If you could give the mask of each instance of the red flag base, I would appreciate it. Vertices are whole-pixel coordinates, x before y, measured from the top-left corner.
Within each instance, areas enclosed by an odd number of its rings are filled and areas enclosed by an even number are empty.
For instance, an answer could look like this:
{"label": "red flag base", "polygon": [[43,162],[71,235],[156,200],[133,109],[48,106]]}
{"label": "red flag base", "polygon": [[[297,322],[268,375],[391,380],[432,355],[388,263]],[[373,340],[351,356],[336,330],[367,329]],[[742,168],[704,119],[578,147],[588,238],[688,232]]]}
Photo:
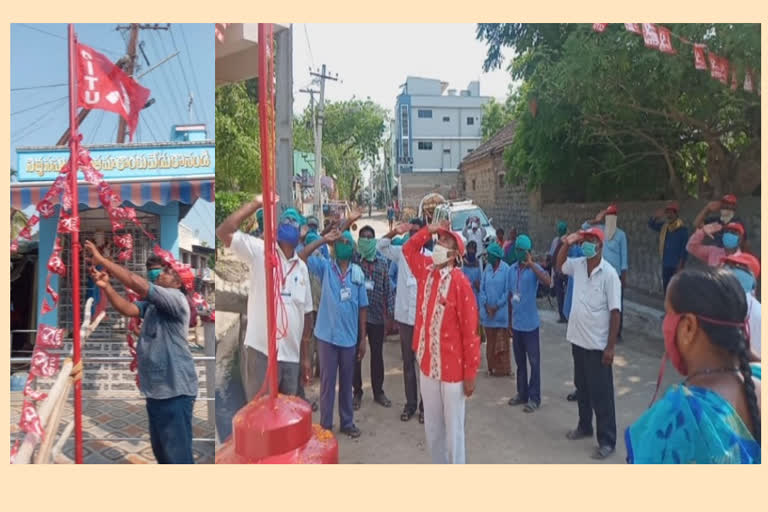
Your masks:
{"label": "red flag base", "polygon": [[278,395],[277,399],[265,396],[249,403],[236,414],[233,420],[233,435],[216,451],[215,464],[338,464],[338,443],[331,432],[313,424],[311,407],[303,400],[294,396]]}

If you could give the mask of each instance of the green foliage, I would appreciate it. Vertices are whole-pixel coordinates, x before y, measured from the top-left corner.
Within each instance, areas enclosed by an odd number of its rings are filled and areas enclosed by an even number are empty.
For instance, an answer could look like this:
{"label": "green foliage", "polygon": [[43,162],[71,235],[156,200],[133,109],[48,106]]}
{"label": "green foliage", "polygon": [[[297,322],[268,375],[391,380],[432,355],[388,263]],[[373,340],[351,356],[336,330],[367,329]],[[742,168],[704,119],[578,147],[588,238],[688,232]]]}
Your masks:
{"label": "green foliage", "polygon": [[[583,200],[699,195],[719,195],[722,191],[751,192],[759,181],[759,166],[749,165],[759,153],[759,97],[741,90],[734,91],[694,68],[692,48],[673,39],[678,55],[668,55],[645,47],[641,36],[625,31],[622,24],[613,24],[602,34],[595,33],[588,24],[480,24],[476,34],[489,45],[485,69],[501,65],[501,48],[514,47],[515,58],[508,69],[513,78],[523,84],[507,101],[516,123],[516,139],[505,155],[510,180],[566,190],[572,198],[575,190],[585,188]],[[669,24],[672,32],[693,41],[706,42],[711,50],[730,59],[741,80],[747,67],[759,74],[760,26],[755,24]],[[527,104],[534,99],[538,107],[534,117]]]}
{"label": "green foliage", "polygon": [[216,140],[217,152],[216,173],[217,189],[229,191],[245,191],[253,193],[261,190],[261,172],[259,126],[256,86],[254,80],[220,87],[216,88]]}
{"label": "green foliage", "polygon": [[[324,107],[323,141],[322,150],[324,167],[327,175],[335,179],[342,199],[354,199],[358,197],[362,184],[362,169],[367,166],[374,166],[378,160],[380,152],[385,143],[384,138],[385,122],[387,117],[384,109],[370,100],[361,100],[353,98],[346,101],[326,103]],[[313,111],[308,107],[294,122],[294,149],[310,152],[314,152],[313,125]]]}
{"label": "green foliage", "polygon": [[[230,215],[241,207],[245,203],[253,198],[253,194],[246,192],[239,192],[216,190],[215,195],[215,222],[217,227]],[[244,224],[252,222],[250,219],[244,222]],[[217,237],[216,242],[218,248],[219,241]]]}
{"label": "green foliage", "polygon": [[497,133],[513,119],[514,107],[514,103],[510,101],[503,103],[499,103],[493,98],[483,106],[482,129],[482,136],[484,142],[491,138]]}

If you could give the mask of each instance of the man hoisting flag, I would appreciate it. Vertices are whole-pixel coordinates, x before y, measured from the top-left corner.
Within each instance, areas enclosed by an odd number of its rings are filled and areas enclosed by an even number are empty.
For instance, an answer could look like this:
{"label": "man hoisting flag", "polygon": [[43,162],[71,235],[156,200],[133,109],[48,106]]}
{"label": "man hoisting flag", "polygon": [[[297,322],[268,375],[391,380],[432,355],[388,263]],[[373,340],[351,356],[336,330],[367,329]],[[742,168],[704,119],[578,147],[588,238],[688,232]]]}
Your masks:
{"label": "man hoisting flag", "polygon": [[142,86],[102,54],[83,44],[77,42],[77,98],[79,107],[90,109],[101,109],[113,112],[123,117],[129,128],[129,133],[131,141],[137,125],[139,113],[149,98],[150,90]]}

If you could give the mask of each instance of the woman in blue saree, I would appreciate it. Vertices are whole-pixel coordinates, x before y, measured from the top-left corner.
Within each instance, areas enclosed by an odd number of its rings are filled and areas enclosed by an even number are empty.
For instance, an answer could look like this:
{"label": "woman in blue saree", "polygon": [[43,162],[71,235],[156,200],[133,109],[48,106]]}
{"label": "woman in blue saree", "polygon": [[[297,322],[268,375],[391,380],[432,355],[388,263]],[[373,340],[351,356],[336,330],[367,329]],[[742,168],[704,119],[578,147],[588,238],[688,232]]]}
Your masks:
{"label": "woman in blue saree", "polygon": [[682,383],[672,386],[663,397],[625,431],[628,463],[688,463],[743,464],[760,463],[760,411],[759,404],[761,369],[760,364],[750,364],[749,346],[746,327],[747,305],[741,285],[728,271],[716,267],[702,270],[685,270],[674,277],[667,291],[664,323],[665,355],[662,368],[668,358],[677,371],[687,378]]}

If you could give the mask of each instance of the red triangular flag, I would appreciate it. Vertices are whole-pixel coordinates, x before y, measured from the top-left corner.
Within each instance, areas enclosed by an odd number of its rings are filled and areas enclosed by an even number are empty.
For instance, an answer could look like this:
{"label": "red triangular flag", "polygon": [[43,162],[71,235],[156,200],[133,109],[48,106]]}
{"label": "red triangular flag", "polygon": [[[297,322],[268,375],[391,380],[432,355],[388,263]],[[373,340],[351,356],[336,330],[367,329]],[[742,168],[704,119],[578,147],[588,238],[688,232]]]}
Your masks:
{"label": "red triangular flag", "polygon": [[669,29],[662,27],[658,27],[659,45],[659,50],[664,53],[671,54],[677,53],[672,45],[671,37]]}
{"label": "red triangular flag", "polygon": [[660,43],[657,28],[654,24],[650,23],[643,23],[642,26],[642,33],[644,40],[646,46],[650,48],[658,48]]}
{"label": "red triangular flag", "polygon": [[624,25],[627,31],[632,32],[638,34],[642,34],[642,31],[640,27],[640,24],[636,23],[625,23]]}
{"label": "red triangular flag", "polygon": [[593,23],[592,27],[594,31],[600,33],[604,32],[607,27],[608,23]]}
{"label": "red triangular flag", "polygon": [[123,117],[128,126],[131,140],[138,123],[139,113],[146,103],[150,94],[150,90],[140,85],[106,57],[85,45],[77,43],[78,91],[78,106],[89,109],[100,109],[114,112]]}
{"label": "red triangular flag", "polygon": [[702,44],[694,44],[694,53],[695,69],[700,70],[707,70],[707,65],[705,51],[706,46]]}
{"label": "red triangular flag", "polygon": [[727,84],[728,79],[729,63],[727,59],[711,52],[708,54],[711,73],[711,77],[719,81],[724,84]]}

